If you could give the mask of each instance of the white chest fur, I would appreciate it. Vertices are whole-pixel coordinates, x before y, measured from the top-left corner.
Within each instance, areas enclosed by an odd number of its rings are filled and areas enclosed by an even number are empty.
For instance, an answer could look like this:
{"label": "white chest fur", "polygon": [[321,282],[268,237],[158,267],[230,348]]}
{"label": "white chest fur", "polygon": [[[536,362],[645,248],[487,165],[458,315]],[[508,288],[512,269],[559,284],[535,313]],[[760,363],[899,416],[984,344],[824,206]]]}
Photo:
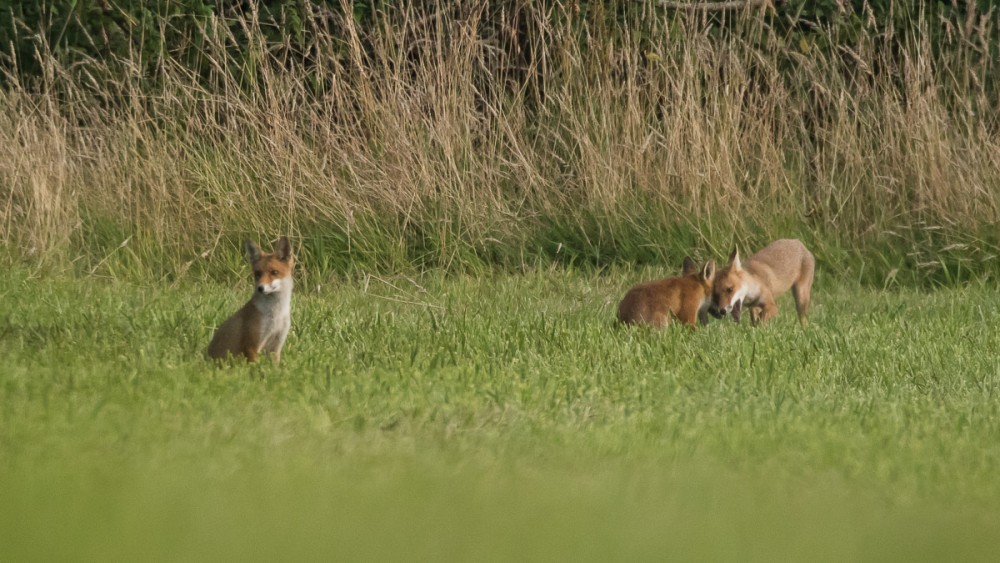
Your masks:
{"label": "white chest fur", "polygon": [[255,295],[253,302],[260,314],[260,335],[261,345],[259,351],[274,352],[280,350],[289,332],[291,321],[290,308],[292,288],[290,281],[283,285],[280,291],[265,295]]}

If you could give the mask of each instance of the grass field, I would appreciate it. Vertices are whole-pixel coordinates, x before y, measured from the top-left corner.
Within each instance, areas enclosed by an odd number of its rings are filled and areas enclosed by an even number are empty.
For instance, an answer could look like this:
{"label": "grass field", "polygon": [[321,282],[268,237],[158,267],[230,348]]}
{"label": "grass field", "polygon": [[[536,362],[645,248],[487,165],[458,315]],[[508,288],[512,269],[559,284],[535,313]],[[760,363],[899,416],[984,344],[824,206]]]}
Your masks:
{"label": "grass field", "polygon": [[[1000,311],[1000,95],[1000,13],[981,2],[787,2],[710,14],[677,10],[674,2],[306,2],[74,2],[71,10],[23,1],[0,11],[0,30],[14,36],[0,52],[0,342],[0,560],[539,560],[938,561],[994,559],[1000,550],[1000,335],[995,327]],[[785,237],[801,238],[816,255],[819,270],[811,327],[800,329],[787,296],[777,321],[761,330],[720,320],[700,330],[620,330],[611,326],[617,301],[631,284],[666,273],[656,268],[689,253],[720,257]],[[249,297],[249,272],[236,250],[242,238],[289,235],[302,262],[283,362],[217,368],[201,358],[213,329]],[[257,5],[284,6],[271,20]]]}
{"label": "grass field", "polygon": [[618,299],[631,283],[663,272],[618,270],[601,275],[561,270],[476,278],[435,275],[301,283],[293,300],[293,327],[280,368],[267,362],[217,370],[200,358],[213,328],[248,297],[248,280],[227,287],[196,282],[169,287],[79,278],[42,277],[14,267],[0,282],[0,551],[2,561],[194,559],[621,560],[958,560],[992,559],[1000,546],[1000,416],[998,367],[1000,295],[986,288],[883,292],[819,285],[810,328],[798,328],[788,296],[777,321],[763,329],[717,321],[702,330],[614,330],[610,323]]}

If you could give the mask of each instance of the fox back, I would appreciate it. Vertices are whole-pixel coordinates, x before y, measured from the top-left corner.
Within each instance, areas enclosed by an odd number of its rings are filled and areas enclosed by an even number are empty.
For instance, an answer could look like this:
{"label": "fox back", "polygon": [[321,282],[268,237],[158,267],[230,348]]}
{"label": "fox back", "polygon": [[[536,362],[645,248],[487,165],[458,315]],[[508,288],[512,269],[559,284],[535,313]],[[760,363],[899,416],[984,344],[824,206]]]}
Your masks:
{"label": "fox back", "polygon": [[696,327],[699,321],[703,323],[707,321],[705,314],[710,302],[712,282],[715,272],[715,264],[711,261],[704,264],[699,270],[690,258],[686,256],[684,271],[682,275],[637,285],[628,291],[619,305],[618,318],[619,322],[627,325],[638,324],[649,324],[658,328],[665,327],[674,318],[692,327]]}
{"label": "fox back", "polygon": [[272,253],[264,253],[251,239],[244,242],[244,251],[253,271],[255,283],[253,296],[245,305],[217,329],[206,353],[210,358],[223,359],[229,356],[243,356],[249,361],[255,361],[262,352],[274,353],[275,362],[280,362],[280,354],[291,324],[290,311],[291,295],[294,283],[292,276],[294,264],[289,240],[282,236]]}

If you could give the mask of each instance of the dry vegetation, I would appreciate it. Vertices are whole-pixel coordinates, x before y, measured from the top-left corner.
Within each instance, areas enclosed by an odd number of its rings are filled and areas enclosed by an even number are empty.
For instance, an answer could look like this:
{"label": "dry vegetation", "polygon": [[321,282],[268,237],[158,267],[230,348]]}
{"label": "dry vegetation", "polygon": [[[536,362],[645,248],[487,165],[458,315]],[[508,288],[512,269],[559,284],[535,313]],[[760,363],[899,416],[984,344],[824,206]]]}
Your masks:
{"label": "dry vegetation", "polygon": [[[258,47],[253,65],[233,73],[222,25],[205,54],[215,71],[198,77],[166,51],[147,76],[148,60],[115,61],[133,71],[113,74],[101,60],[85,68],[46,59],[44,81],[30,87],[13,80],[0,95],[0,238],[15,258],[96,273],[174,276],[184,270],[215,271],[216,249],[241,237],[288,233],[298,238],[307,267],[319,272],[430,267],[467,270],[556,260],[599,265],[624,261],[675,261],[688,250],[721,256],[733,242],[752,247],[776,236],[801,236],[813,246],[826,272],[881,285],[895,269],[899,280],[943,282],[987,277],[996,270],[1000,143],[996,97],[984,77],[996,72],[990,37],[997,17],[987,13],[950,29],[948,50],[939,49],[922,33],[892,38],[872,22],[856,42],[824,50],[806,40],[790,42],[767,25],[761,8],[726,14],[726,33],[706,14],[653,17],[640,9],[620,24],[601,28],[575,17],[571,7],[507,14],[498,34],[483,34],[482,5],[444,12],[392,12],[367,31],[341,21],[342,35],[316,33],[306,66],[288,63],[288,50]],[[511,47],[503,36],[507,24],[531,30],[528,43]],[[261,36],[252,12],[241,16],[250,39]]]}

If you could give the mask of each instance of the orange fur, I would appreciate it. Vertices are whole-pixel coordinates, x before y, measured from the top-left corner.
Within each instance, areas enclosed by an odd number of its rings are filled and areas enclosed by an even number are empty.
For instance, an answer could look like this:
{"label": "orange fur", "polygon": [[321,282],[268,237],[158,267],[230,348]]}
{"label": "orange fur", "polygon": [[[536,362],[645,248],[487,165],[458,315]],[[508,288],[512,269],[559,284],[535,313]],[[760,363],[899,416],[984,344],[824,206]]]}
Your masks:
{"label": "orange fur", "polygon": [[778,309],[774,298],[792,288],[800,323],[804,326],[808,324],[807,318],[815,269],[815,258],[800,240],[782,239],[772,243],[748,259],[745,264],[740,261],[738,251],[734,250],[727,265],[717,273],[712,291],[712,308],[723,313],[731,313],[736,321],[740,320],[742,307],[749,306],[753,325],[765,322],[777,315]]}
{"label": "orange fur", "polygon": [[706,313],[710,300],[712,282],[715,271],[715,265],[712,261],[705,263],[701,269],[697,269],[690,258],[686,256],[683,275],[637,285],[628,291],[619,305],[618,320],[624,324],[649,324],[659,329],[669,324],[671,319],[675,319],[694,328],[700,322],[704,325],[707,321]]}
{"label": "orange fur", "polygon": [[255,281],[255,291],[253,297],[237,312],[223,323],[216,331],[208,347],[207,354],[210,358],[221,359],[243,355],[250,362],[256,361],[260,354],[266,352],[274,353],[275,363],[280,362],[281,350],[290,328],[290,303],[293,286],[292,275],[294,263],[289,242],[286,237],[281,237],[273,253],[262,253],[253,241],[247,240],[244,244],[246,255],[253,269]]}

